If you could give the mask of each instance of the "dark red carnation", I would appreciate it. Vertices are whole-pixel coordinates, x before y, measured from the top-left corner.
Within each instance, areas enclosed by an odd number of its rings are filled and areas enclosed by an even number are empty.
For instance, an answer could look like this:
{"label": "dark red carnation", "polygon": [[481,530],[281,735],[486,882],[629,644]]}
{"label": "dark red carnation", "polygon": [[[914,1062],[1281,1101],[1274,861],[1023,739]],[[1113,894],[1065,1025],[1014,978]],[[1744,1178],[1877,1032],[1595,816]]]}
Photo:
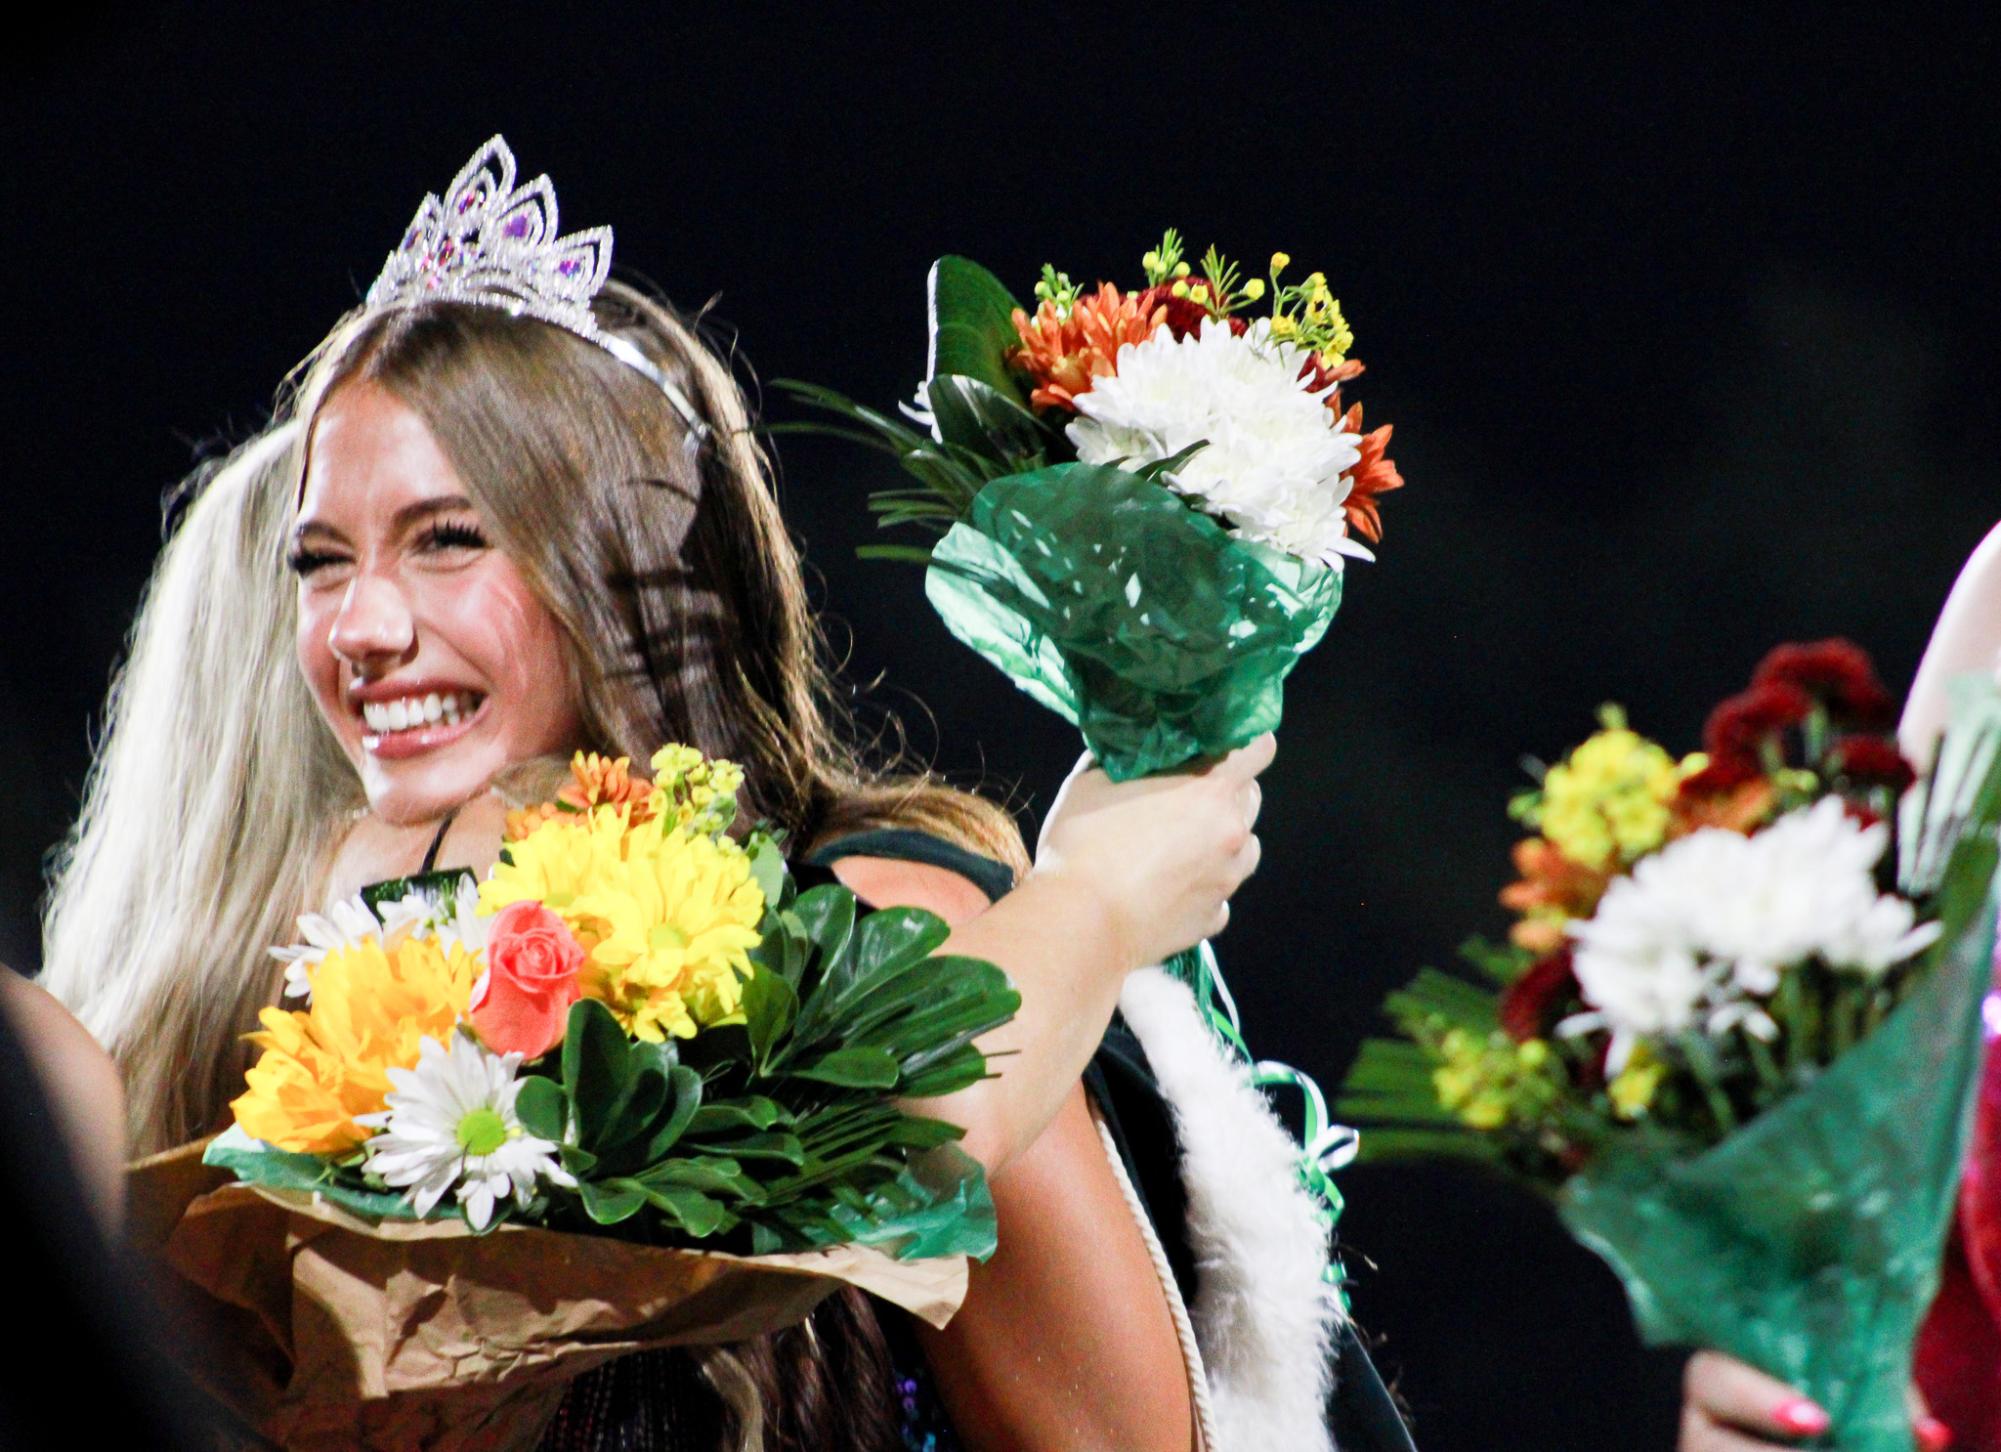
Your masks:
{"label": "dark red carnation", "polygon": [[[1149,314],[1158,307],[1166,310],[1164,321],[1172,336],[1177,341],[1198,329],[1203,321],[1213,316],[1205,306],[1185,296],[1175,297],[1171,283],[1163,283],[1146,290],[1141,296],[1141,310]],[[1232,315],[1227,320],[1232,335],[1241,336],[1249,325],[1244,318]],[[1192,285],[1203,279],[1192,277],[1186,280]]]}
{"label": "dark red carnation", "polygon": [[1831,715],[1865,729],[1886,729],[1894,724],[1897,704],[1879,679],[1868,654],[1848,640],[1838,638],[1810,643],[1781,645],[1769,653],[1754,672],[1753,687],[1784,683],[1822,700]]}
{"label": "dark red carnation", "polygon": [[1567,944],[1536,963],[1502,992],[1498,1007],[1499,1024],[1516,1043],[1547,1036],[1580,992],[1571,949]]}
{"label": "dark red carnation", "polygon": [[1901,793],[1915,781],[1915,771],[1892,741],[1877,736],[1853,735],[1839,738],[1829,750],[1829,763],[1834,772],[1856,786],[1885,787],[1895,793]]}
{"label": "dark red carnation", "polygon": [[1799,687],[1781,679],[1755,684],[1749,689],[1722,702],[1711,714],[1704,728],[1704,745],[1713,762],[1727,761],[1758,768],[1762,746],[1805,720],[1812,710],[1813,700]]}

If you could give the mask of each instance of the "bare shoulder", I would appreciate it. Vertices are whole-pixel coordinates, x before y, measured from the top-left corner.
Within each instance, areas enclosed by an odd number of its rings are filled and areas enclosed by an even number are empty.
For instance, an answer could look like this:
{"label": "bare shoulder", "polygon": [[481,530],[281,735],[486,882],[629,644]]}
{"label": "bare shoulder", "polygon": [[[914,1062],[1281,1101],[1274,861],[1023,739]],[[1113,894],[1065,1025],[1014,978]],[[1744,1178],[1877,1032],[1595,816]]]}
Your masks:
{"label": "bare shoulder", "polygon": [[869,907],[919,907],[936,914],[955,928],[984,912],[991,905],[984,890],[955,871],[932,864],[869,856],[848,856],[837,859],[832,868],[835,876]]}
{"label": "bare shoulder", "polygon": [[110,1055],[71,1012],[50,993],[10,969],[0,966],[0,1007],[24,1047],[48,1097],[94,1205],[109,1225],[117,1223],[122,1201],[122,1171],[126,1153],[124,1095],[121,1075]]}

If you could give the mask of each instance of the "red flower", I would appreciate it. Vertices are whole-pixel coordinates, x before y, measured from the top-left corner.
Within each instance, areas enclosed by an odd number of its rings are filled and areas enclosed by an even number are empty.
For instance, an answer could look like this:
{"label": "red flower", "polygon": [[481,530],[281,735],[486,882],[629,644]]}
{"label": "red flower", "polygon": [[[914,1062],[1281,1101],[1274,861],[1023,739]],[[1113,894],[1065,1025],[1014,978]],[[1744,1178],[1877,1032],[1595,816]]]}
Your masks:
{"label": "red flower", "polygon": [[580,997],[578,974],[587,954],[563,920],[537,901],[523,899],[499,911],[490,927],[486,953],[487,971],[476,988],[467,1016],[487,1046],[498,1053],[520,1052],[528,1060],[536,1059],[563,1039],[569,1007]]}
{"label": "red flower", "polygon": [[1883,730],[1894,724],[1897,704],[1879,679],[1868,654],[1848,640],[1836,638],[1813,643],[1780,645],[1768,654],[1755,671],[1752,685],[1786,684],[1822,700],[1831,714],[1865,729]]}
{"label": "red flower", "polygon": [[[1392,425],[1383,425],[1360,439],[1360,457],[1347,473],[1352,488],[1343,505],[1349,528],[1373,543],[1382,539],[1378,499],[1380,495],[1403,486],[1404,481],[1397,467],[1385,454],[1392,431]],[[1362,404],[1350,406],[1340,425],[1345,431],[1360,434],[1362,425]]]}
{"label": "red flower", "polygon": [[1754,683],[1750,689],[1726,700],[1713,711],[1704,727],[1704,746],[1714,763],[1728,763],[1758,771],[1762,746],[1792,726],[1802,723],[1811,712],[1814,702],[1803,689],[1782,679]]}
{"label": "red flower", "polygon": [[1551,955],[1540,960],[1506,988],[1500,998],[1498,1009],[1500,1026],[1516,1042],[1548,1036],[1570,1003],[1578,1000],[1580,990],[1575,973],[1571,948],[1566,944]]}
{"label": "red flower", "polygon": [[[1170,283],[1161,283],[1137,294],[1140,308],[1149,315],[1158,310],[1164,315],[1163,320],[1172,337],[1177,341],[1196,331],[1204,321],[1212,316],[1208,308],[1186,296],[1175,296]],[[1229,320],[1231,333],[1241,336],[1248,326],[1243,319],[1233,316]]]}
{"label": "red flower", "polygon": [[1893,742],[1880,737],[1864,735],[1852,735],[1839,738],[1830,748],[1828,760],[1837,774],[1848,779],[1851,785],[1866,787],[1884,786],[1894,793],[1901,793],[1915,781],[1915,772]]}

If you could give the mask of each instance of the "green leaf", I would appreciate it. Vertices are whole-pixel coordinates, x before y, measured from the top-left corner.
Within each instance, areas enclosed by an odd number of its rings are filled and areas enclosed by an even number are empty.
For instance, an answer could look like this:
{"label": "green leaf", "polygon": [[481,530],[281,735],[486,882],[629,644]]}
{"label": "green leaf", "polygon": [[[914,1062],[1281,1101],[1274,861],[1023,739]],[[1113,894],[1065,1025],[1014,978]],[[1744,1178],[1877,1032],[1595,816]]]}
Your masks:
{"label": "green leaf", "polygon": [[419,1218],[401,1191],[374,1190],[363,1184],[357,1171],[341,1169],[314,1155],[284,1151],[251,1138],[235,1126],[212,1141],[203,1154],[203,1163],[228,1169],[244,1182],[279,1189],[320,1195],[339,1207],[372,1220],[413,1220]]}
{"label": "green leaf", "polygon": [[759,1197],[759,1187],[755,1181],[745,1175],[737,1161],[721,1156],[679,1157],[665,1162],[638,1177],[651,1192],[684,1187],[710,1194],[753,1200]]}
{"label": "green leaf", "polygon": [[753,1095],[726,1101],[704,1103],[697,1111],[685,1131],[691,1137],[741,1129],[767,1130],[782,1119],[790,1119],[791,1115],[774,1100],[764,1096]]}
{"label": "green leaf", "polygon": [[1017,390],[1000,391],[983,380],[954,373],[936,374],[927,381],[926,391],[936,422],[938,435],[945,443],[973,451],[1005,464],[1008,473],[1034,467],[1044,460],[1052,435],[1019,400]]}
{"label": "green leaf", "polygon": [[530,1134],[559,1144],[565,1137],[568,1115],[568,1101],[560,1085],[545,1077],[533,1075],[521,1079],[515,1107],[517,1116]]}
{"label": "green leaf", "polygon": [[578,1189],[585,1211],[594,1222],[604,1225],[618,1224],[628,1219],[648,1203],[649,1195],[644,1185],[631,1178],[617,1178],[602,1182],[581,1180]]}
{"label": "green leaf", "polygon": [[767,970],[755,972],[742,986],[742,1007],[756,1070],[760,1073],[769,1072],[776,1046],[792,1028],[799,1012],[799,1001],[792,985],[776,973]]}
{"label": "green leaf", "polygon": [[562,1056],[562,1080],[578,1119],[578,1142],[594,1144],[603,1125],[603,1111],[629,1092],[628,1039],[609,1010],[596,1000],[584,999],[570,1007]]}
{"label": "green leaf", "polygon": [[794,1067],[788,1071],[795,1077],[856,1089],[888,1089],[896,1086],[899,1075],[899,1066],[895,1058],[881,1049],[864,1047],[848,1047],[835,1050],[803,1066]]}
{"label": "green leaf", "polygon": [[706,1238],[734,1222],[719,1202],[697,1190],[676,1188],[644,1191],[645,1199],[653,1205],[668,1219],[692,1238]]}
{"label": "green leaf", "polygon": [[654,1165],[680,1140],[700,1108],[703,1092],[702,1077],[688,1066],[677,1065],[671,1070],[668,1080],[669,1093],[667,1114],[655,1122],[638,1158],[643,1165]]}
{"label": "green leaf", "polygon": [[749,843],[749,863],[752,877],[767,903],[771,904],[781,902],[788,875],[782,847],[767,834],[757,833],[752,836]]}
{"label": "green leaf", "polygon": [[908,1072],[901,1085],[901,1093],[910,1098],[937,1097],[956,1092],[988,1076],[987,1057],[974,1045],[964,1044],[950,1052],[930,1058],[921,1068]]}
{"label": "green leaf", "polygon": [[396,902],[413,893],[419,893],[439,899],[447,905],[462,893],[477,894],[477,883],[471,874],[463,869],[455,868],[385,880],[362,887],[360,896],[379,921],[383,904]]}
{"label": "green leaf", "polygon": [[837,884],[830,884],[809,890],[798,897],[793,910],[805,939],[831,962],[845,951],[856,921],[857,905],[853,892]]}
{"label": "green leaf", "polygon": [[857,548],[856,557],[867,560],[877,560],[928,565],[931,560],[931,550],[926,547],[899,545],[865,545]]}
{"label": "green leaf", "polygon": [[[725,1139],[705,1139],[699,1144],[701,1149],[741,1160],[779,1161],[794,1167],[803,1165],[806,1156],[803,1144],[795,1133],[775,1131],[755,1132]],[[690,1135],[683,1143],[688,1146],[694,1140]]]}
{"label": "green leaf", "polygon": [[949,254],[936,260],[927,279],[929,326],[927,378],[956,374],[987,384],[1006,396],[1021,400],[1021,384],[1006,364],[1006,353],[1020,343],[1011,318],[1018,305],[995,275],[969,259]]}

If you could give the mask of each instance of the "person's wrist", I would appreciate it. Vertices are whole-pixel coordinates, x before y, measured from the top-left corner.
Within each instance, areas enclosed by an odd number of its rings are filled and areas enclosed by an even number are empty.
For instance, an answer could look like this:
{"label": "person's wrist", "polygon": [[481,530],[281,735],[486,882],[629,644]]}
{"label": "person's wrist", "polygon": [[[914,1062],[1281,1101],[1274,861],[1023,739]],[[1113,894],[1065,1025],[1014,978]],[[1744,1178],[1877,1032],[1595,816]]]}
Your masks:
{"label": "person's wrist", "polygon": [[1036,863],[1017,890],[1029,894],[1037,912],[1064,920],[1068,929],[1082,937],[1113,964],[1121,976],[1145,964],[1146,958],[1134,926],[1115,910],[1109,896],[1073,869]]}

